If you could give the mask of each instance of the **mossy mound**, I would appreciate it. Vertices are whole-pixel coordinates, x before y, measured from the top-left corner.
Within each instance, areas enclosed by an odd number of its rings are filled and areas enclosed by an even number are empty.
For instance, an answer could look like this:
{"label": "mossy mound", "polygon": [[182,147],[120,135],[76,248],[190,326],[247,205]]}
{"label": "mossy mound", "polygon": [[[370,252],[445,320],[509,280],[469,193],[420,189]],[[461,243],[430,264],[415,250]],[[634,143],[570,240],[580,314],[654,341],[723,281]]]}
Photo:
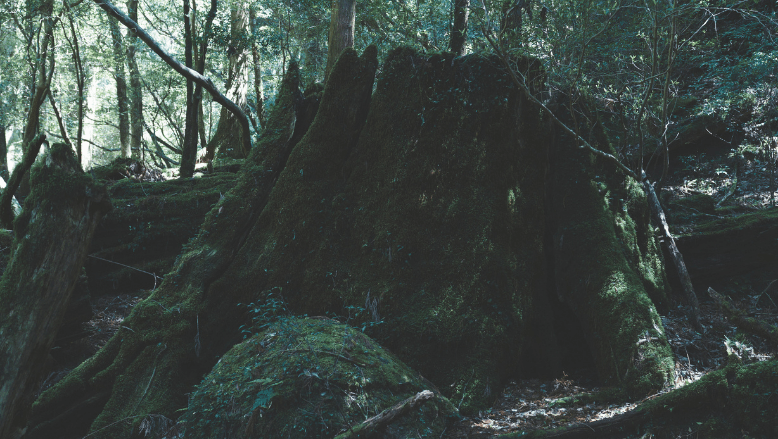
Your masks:
{"label": "mossy mound", "polygon": [[[180,421],[186,438],[329,438],[362,422],[394,404],[423,390],[435,390],[433,385],[358,330],[326,318],[283,318],[262,332],[233,347],[204,379],[191,396],[189,406]],[[417,410],[395,419],[378,437],[399,439],[412,437],[437,438],[441,436],[449,420],[457,416],[456,408],[445,398],[437,395]]]}
{"label": "mossy mound", "polygon": [[170,270],[183,245],[196,235],[207,213],[235,184],[238,175],[227,172],[220,172],[192,179],[155,182],[140,182],[130,179],[123,179],[109,186],[109,192],[115,208],[98,227],[90,248],[92,257],[87,260],[86,267],[91,289],[97,294],[135,290],[141,288],[150,289],[161,281],[139,270],[155,274],[161,278]]}
{"label": "mossy mound", "polygon": [[113,181],[128,178],[141,181],[159,181],[163,180],[162,172],[149,166],[142,162],[132,158],[124,158],[120,157],[105,165],[94,167],[91,171],[92,176],[97,180],[104,180]]}

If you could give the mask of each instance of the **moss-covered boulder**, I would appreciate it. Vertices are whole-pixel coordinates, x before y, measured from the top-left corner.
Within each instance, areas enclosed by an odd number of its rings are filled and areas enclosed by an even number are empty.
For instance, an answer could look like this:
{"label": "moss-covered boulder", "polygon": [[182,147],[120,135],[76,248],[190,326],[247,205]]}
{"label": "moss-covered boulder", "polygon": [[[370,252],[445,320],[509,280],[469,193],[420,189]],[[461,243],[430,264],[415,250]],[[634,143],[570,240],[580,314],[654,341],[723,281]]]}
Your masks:
{"label": "moss-covered boulder", "polygon": [[[436,390],[433,385],[357,329],[326,318],[283,318],[260,333],[237,345],[227,352],[191,395],[189,405],[181,419],[184,436],[190,438],[329,438],[360,423],[397,403],[424,390]],[[398,417],[383,429],[383,434],[377,437],[402,439],[412,437],[439,438],[450,420],[457,416],[457,411],[447,399],[437,394],[416,410]]]}

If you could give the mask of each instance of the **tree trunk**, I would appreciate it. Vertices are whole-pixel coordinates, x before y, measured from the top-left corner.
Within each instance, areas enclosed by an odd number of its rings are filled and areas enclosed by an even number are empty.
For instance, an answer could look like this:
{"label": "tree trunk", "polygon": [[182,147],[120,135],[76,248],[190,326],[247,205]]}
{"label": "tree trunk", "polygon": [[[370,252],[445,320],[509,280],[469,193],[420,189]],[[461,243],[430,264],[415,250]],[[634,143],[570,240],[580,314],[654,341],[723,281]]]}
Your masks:
{"label": "tree trunk", "polygon": [[[79,163],[82,163],[82,146],[84,122],[84,112],[86,77],[80,53],[80,48],[73,18],[71,14],[67,14],[70,26],[71,36],[72,40],[69,43],[72,49],[72,55],[75,67],[74,72],[77,85],[77,128],[75,149],[76,147],[76,153]],[[118,91],[118,83],[117,85],[117,93]]]}
{"label": "tree trunk", "polygon": [[450,50],[458,56],[464,56],[465,52],[465,46],[467,35],[469,12],[469,0],[454,0],[454,17],[450,39]]}
{"label": "tree trunk", "polygon": [[39,11],[43,23],[41,32],[42,36],[42,40],[40,50],[37,55],[36,78],[34,90],[31,99],[22,141],[22,147],[24,151],[27,147],[38,134],[40,123],[41,106],[42,106],[47,97],[54,69],[54,42],[53,38],[54,22],[52,17],[53,9],[53,0],[47,0],[40,3]]}
{"label": "tree trunk", "polygon": [[328,51],[327,66],[325,72],[325,82],[326,82],[332,69],[343,50],[354,45],[355,17],[355,12],[356,0],[333,0],[332,5],[331,16],[328,40]]}
{"label": "tree trunk", "polygon": [[105,189],[94,185],[84,173],[69,145],[57,144],[35,170],[31,179],[33,190],[18,224],[13,255],[0,283],[0,332],[5,343],[0,344],[0,370],[2,377],[0,392],[0,437],[7,438],[14,437],[17,429],[25,427],[36,386],[43,371],[47,356],[63,318],[74,286],[80,274],[92,234],[102,215],[111,208]]}
{"label": "tree trunk", "polygon": [[254,76],[254,83],[256,104],[255,102],[257,117],[261,128],[265,129],[266,117],[264,107],[264,100],[261,56],[257,42],[257,34],[256,11],[255,6],[249,6],[249,20],[251,29],[252,43],[252,52]]}
{"label": "tree trunk", "polygon": [[[143,134],[143,100],[142,87],[138,64],[137,65],[136,54],[138,46],[138,41],[135,28],[128,28],[127,60],[130,74],[130,88],[129,92],[130,102],[130,114],[131,118],[130,127],[130,141],[131,157],[136,158],[140,157]],[[127,5],[128,15],[131,20],[136,23],[138,22],[138,0],[128,0]]]}
{"label": "tree trunk", "polygon": [[119,29],[118,22],[115,17],[108,17],[109,27],[113,43],[114,65],[114,73],[116,84],[117,107],[119,122],[119,133],[121,152],[121,157],[126,158],[131,157],[130,140],[130,127],[128,105],[127,86],[125,72],[125,63],[126,59],[124,45],[122,41],[122,36]]}
{"label": "tree trunk", "polygon": [[500,34],[499,40],[502,47],[514,47],[518,45],[521,32],[524,11],[530,12],[530,0],[506,0],[503,4],[502,10],[503,14],[501,19]]}
{"label": "tree trunk", "polygon": [[7,157],[8,153],[6,138],[6,129],[4,124],[0,123],[0,179],[1,177],[6,184],[9,179],[9,174]]}
{"label": "tree trunk", "polygon": [[[248,110],[247,99],[248,77],[248,55],[247,37],[249,20],[248,7],[245,3],[239,2],[231,6],[230,42],[228,46],[229,62],[227,71],[226,92],[227,97],[238,106],[244,113]],[[250,132],[243,132],[244,128],[238,119],[227,108],[222,108],[216,131],[207,148],[207,157],[211,159],[217,156],[224,158],[246,158],[249,152],[240,140],[242,136],[250,135]]]}
{"label": "tree trunk", "polygon": [[0,226],[8,230],[13,228],[14,213],[13,206],[13,197],[17,189],[20,185],[24,177],[29,175],[28,173],[38,154],[41,146],[47,137],[43,134],[39,134],[27,147],[25,151],[21,162],[17,164],[5,188],[0,196]]}
{"label": "tree trunk", "polygon": [[[198,134],[197,130],[199,113],[198,108],[194,101],[194,83],[191,79],[187,79],[186,84],[186,107],[185,126],[180,169],[180,178],[189,178],[193,175],[195,166],[197,147],[197,140]],[[193,46],[192,25],[190,22],[190,5],[189,0],[183,0],[183,6],[184,28],[185,50],[185,65],[190,69],[194,67],[193,62]]]}
{"label": "tree trunk", "polygon": [[[202,88],[200,84],[195,85],[193,80],[187,79],[187,102],[186,121],[180,172],[181,178],[190,178],[193,174],[197,157],[198,133],[201,138],[203,133],[199,133],[202,115]],[[195,46],[192,40],[193,26],[188,17],[189,1],[184,0],[184,4],[186,52],[186,63],[187,68],[193,68],[192,61],[193,55],[196,55],[196,62],[195,71],[201,75],[204,71],[207,52],[208,40],[210,36],[212,24],[216,14],[217,8],[217,0],[211,0],[211,8],[207,15],[202,38],[199,49],[199,53],[195,53]]]}

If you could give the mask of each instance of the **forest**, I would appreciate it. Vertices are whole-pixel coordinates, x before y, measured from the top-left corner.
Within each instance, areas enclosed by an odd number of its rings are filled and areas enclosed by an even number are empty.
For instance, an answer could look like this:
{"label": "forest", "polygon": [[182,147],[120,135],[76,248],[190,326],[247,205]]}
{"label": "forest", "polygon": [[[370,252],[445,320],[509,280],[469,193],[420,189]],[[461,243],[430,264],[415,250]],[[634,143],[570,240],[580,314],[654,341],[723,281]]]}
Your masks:
{"label": "forest", "polygon": [[778,434],[778,275],[778,0],[166,0],[2,0],[0,15],[0,439],[163,438],[774,438]]}

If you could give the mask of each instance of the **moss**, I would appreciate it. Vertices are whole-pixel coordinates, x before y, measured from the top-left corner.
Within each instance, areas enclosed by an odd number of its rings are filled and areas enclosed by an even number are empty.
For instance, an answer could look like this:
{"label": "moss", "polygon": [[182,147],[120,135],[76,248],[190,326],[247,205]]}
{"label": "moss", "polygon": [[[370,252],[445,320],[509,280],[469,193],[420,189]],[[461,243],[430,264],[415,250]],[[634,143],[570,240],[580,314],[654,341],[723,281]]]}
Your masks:
{"label": "moss", "polygon": [[[618,172],[614,165],[597,158],[581,149],[575,149],[562,136],[556,143],[555,163],[557,167],[553,176],[555,215],[558,221],[554,235],[557,296],[572,309],[582,326],[600,378],[607,383],[619,386],[632,393],[641,394],[663,387],[673,375],[673,357],[655,306],[665,301],[666,281],[661,254],[650,226],[646,197],[638,183]],[[609,153],[612,149],[599,123],[580,130],[589,133],[590,142]]]}
{"label": "moss", "polygon": [[[120,329],[100,352],[42,395],[33,415],[55,430],[62,424],[68,425],[68,420],[57,416],[71,407],[62,405],[67,401],[104,396],[107,402],[94,422],[95,413],[82,413],[78,423],[91,423],[93,437],[130,437],[147,415],[156,414],[176,419],[176,410],[186,405],[185,395],[214,363],[216,355],[222,354],[236,340],[223,333],[239,329],[221,321],[209,327],[208,311],[218,310],[220,304],[227,305],[232,311],[225,313],[232,324],[235,320],[235,302],[227,300],[220,294],[211,295],[212,302],[203,299],[206,286],[222,273],[252,225],[284,163],[295,127],[296,111],[301,99],[298,66],[290,65],[283,82],[265,134],[244,165],[236,185],[218,201],[207,216],[198,234],[178,259],[172,272],[154,292],[135,307]],[[195,349],[196,336],[200,343],[202,350]],[[224,209],[231,210],[231,215],[221,215]],[[124,395],[133,395],[134,399],[126,399]],[[81,424],[71,428],[86,428]],[[129,185],[134,190],[143,188]]]}
{"label": "moss", "polygon": [[[197,387],[181,420],[185,436],[193,438],[219,438],[228,436],[234,438],[293,438],[330,437],[423,390],[435,390],[434,386],[359,331],[328,319],[312,319],[284,318],[260,333],[233,347]],[[456,416],[456,410],[447,399],[438,395],[417,412],[401,417],[388,426],[384,437],[396,438],[419,437],[440,437],[449,421]]]}
{"label": "moss", "polygon": [[97,230],[90,249],[93,255],[99,258],[134,267],[135,270],[94,258],[88,260],[86,266],[93,290],[100,293],[112,290],[136,290],[140,288],[152,289],[155,283],[154,278],[135,269],[155,274],[161,278],[171,269],[184,244],[196,235],[208,211],[236,184],[237,177],[234,173],[222,172],[198,178],[157,182],[139,182],[129,179],[123,179],[109,186],[109,192],[116,208],[106,217]]}
{"label": "moss", "polygon": [[756,227],[767,228],[771,224],[778,220],[778,208],[771,208],[756,212],[737,216],[731,216],[723,218],[710,220],[697,225],[694,231],[694,235],[699,237],[703,235],[707,237],[723,236],[734,232],[743,231]]}

